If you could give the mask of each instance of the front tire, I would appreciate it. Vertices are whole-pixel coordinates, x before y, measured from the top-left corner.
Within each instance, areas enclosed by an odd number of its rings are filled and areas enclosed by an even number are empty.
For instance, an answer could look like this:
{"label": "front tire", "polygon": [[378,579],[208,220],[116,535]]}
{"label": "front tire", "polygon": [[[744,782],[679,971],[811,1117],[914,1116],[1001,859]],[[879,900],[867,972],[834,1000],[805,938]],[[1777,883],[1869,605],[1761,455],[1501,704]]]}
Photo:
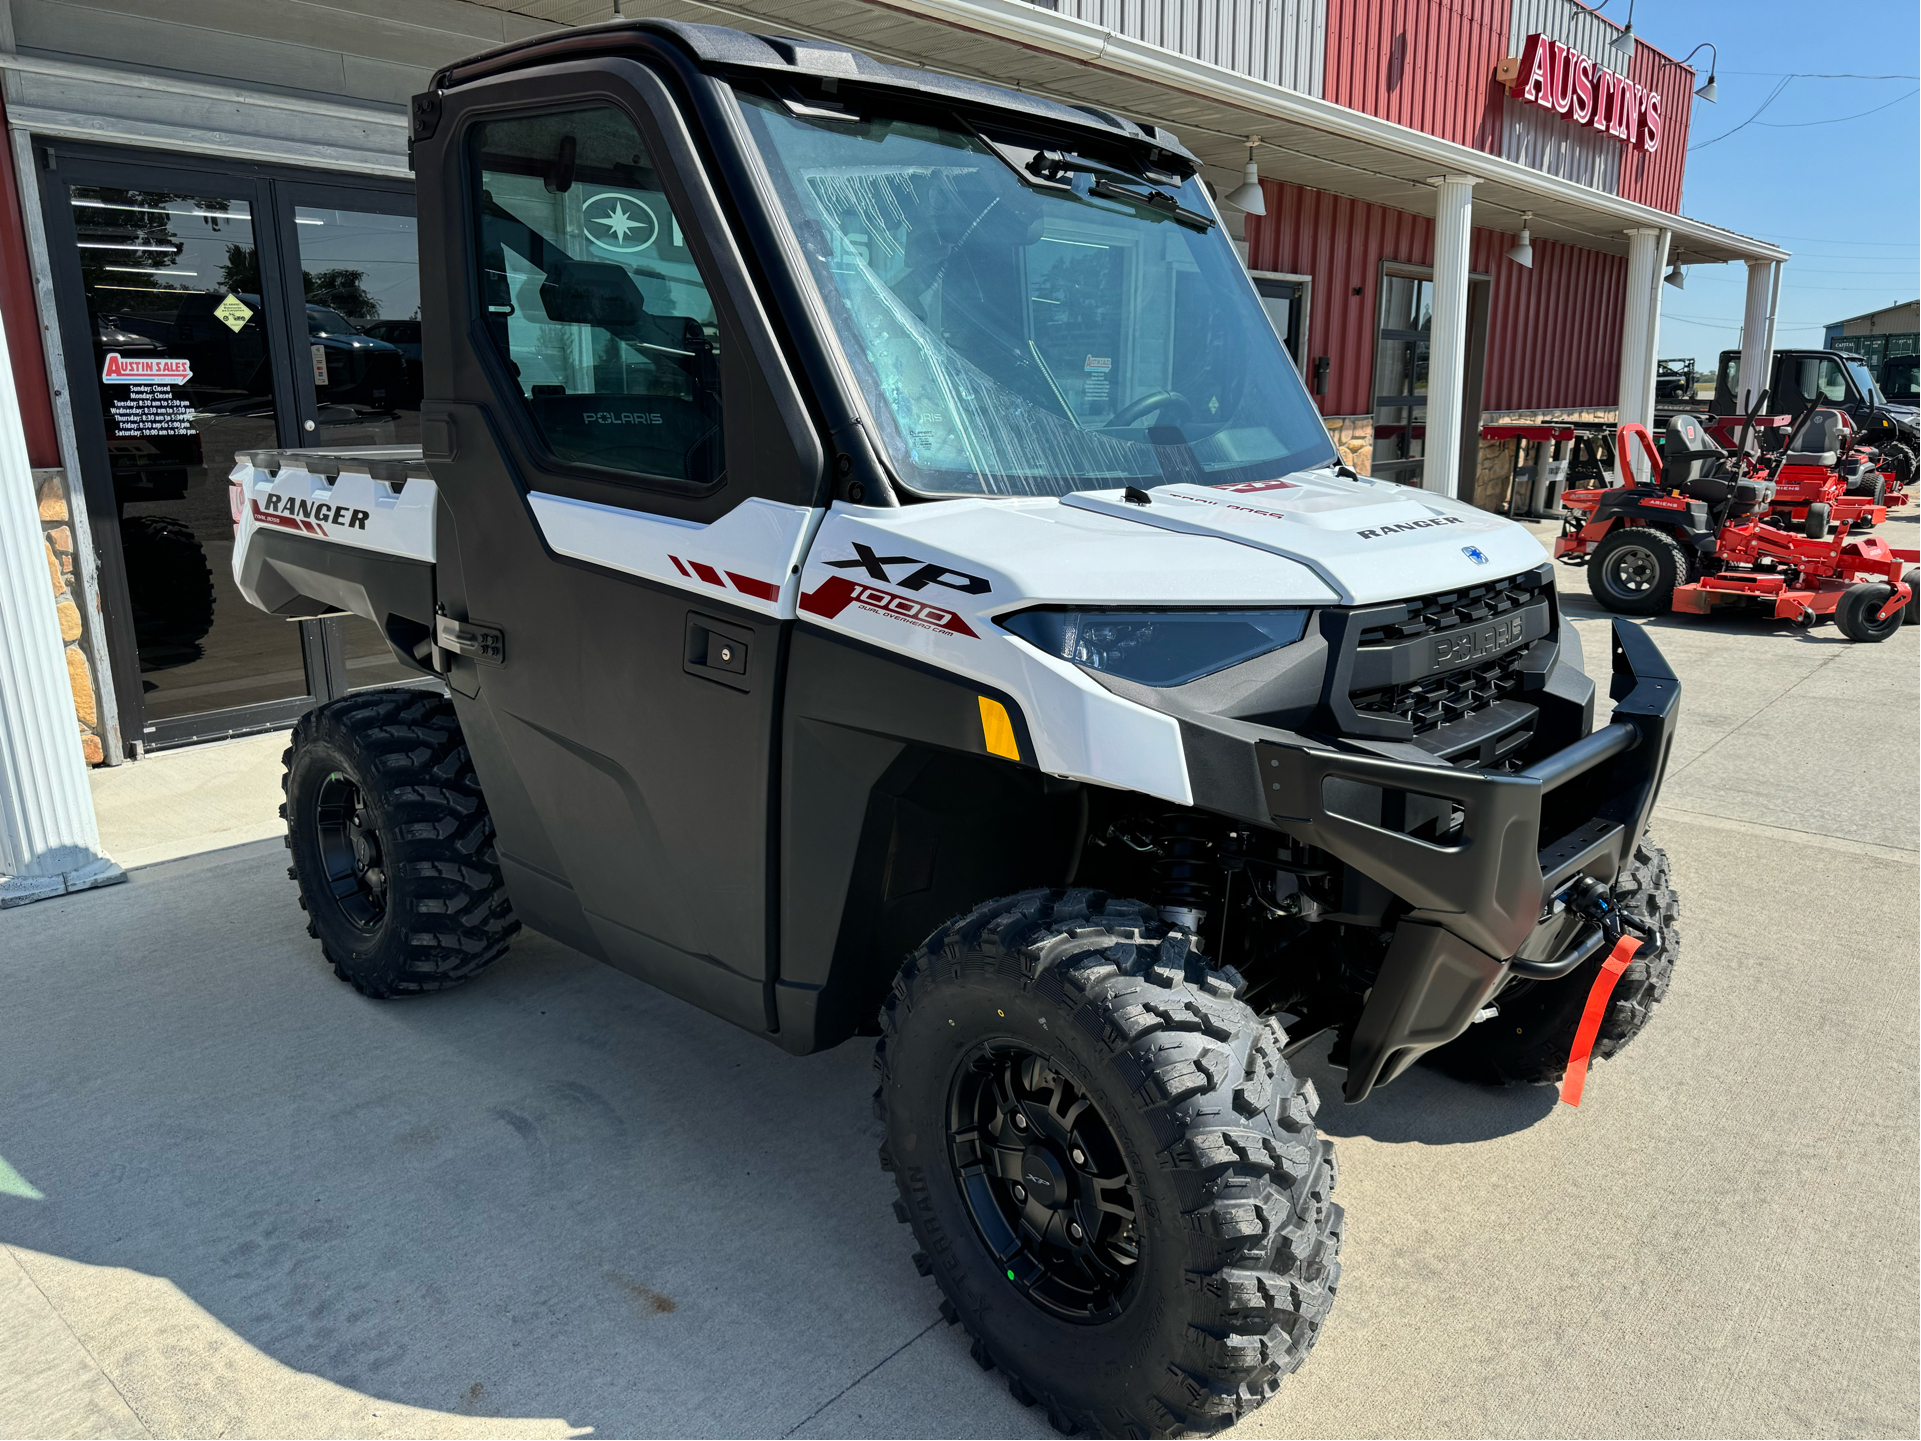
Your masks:
{"label": "front tire", "polygon": [[1905,613],[1915,608],[1915,602],[1912,598],[1902,609],[1883,619],[1876,620],[1877,614],[1894,592],[1890,585],[1864,582],[1851,586],[1843,595],[1834,613],[1837,627],[1849,640],[1859,643],[1875,643],[1885,640],[1897,632],[1908,618]]}
{"label": "front tire", "polygon": [[[1560,1083],[1587,999],[1606,956],[1605,948],[1567,977],[1507,989],[1495,998],[1498,1014],[1424,1056],[1425,1062],[1460,1080],[1498,1086]],[[1659,932],[1659,945],[1642,945],[1617,981],[1591,1053],[1596,1061],[1618,1054],[1645,1028],[1654,1006],[1667,994],[1679,945],[1678,904],[1665,851],[1643,839],[1613,885],[1613,902],[1628,918]]]}
{"label": "front tire", "polygon": [[471,978],[502,954],[518,928],[495,855],[493,826],[450,700],[429,691],[392,689],[358,693],[321,705],[300,718],[285,756],[283,819],[307,926],[339,978],[370,998],[385,999],[437,990]]}
{"label": "front tire", "polygon": [[1679,542],[1666,532],[1646,525],[1611,529],[1597,545],[1587,568],[1590,590],[1597,602],[1612,613],[1636,616],[1655,616],[1671,609],[1674,588],[1685,581],[1689,573],[1687,554]]}
{"label": "front tire", "polygon": [[1232,970],[1216,970],[1147,906],[1088,890],[1038,891],[988,903],[943,927],[907,962],[883,1010],[876,1111],[886,1128],[881,1162],[897,1179],[896,1212],[923,1248],[915,1263],[941,1285],[947,1317],[967,1325],[979,1363],[1002,1369],[1017,1400],[1044,1405],[1057,1428],[1130,1436],[1204,1435],[1228,1426],[1267,1398],[1314,1344],[1338,1286],[1342,1210],[1328,1199],[1335,1180],[1332,1146],[1314,1131],[1315,1093],[1282,1060],[1283,1032],[1236,999],[1242,981]]}

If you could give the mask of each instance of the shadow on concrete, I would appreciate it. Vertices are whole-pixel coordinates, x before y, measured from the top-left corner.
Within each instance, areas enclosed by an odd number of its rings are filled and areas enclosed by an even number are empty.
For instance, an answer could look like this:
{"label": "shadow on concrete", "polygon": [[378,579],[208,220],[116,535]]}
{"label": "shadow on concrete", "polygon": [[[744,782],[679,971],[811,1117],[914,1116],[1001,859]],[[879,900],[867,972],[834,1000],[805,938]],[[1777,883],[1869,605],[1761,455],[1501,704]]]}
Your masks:
{"label": "shadow on concrete", "polygon": [[1323,1037],[1296,1054],[1291,1062],[1297,1074],[1312,1080],[1322,1100],[1319,1125],[1324,1134],[1336,1138],[1363,1136],[1379,1142],[1439,1146],[1480,1142],[1524,1131],[1544,1119],[1558,1102],[1555,1087],[1490,1088],[1466,1084],[1419,1064],[1357,1105],[1347,1105],[1341,1096],[1347,1072],[1326,1061],[1331,1038]]}
{"label": "shadow on concrete", "polygon": [[[336,982],[306,935],[278,849],[247,847],[229,859],[149,868],[112,893],[46,903],[10,917],[0,956],[0,1151],[47,1199],[0,1198],[0,1239],[58,1257],[165,1278],[245,1342],[204,1364],[246,1368],[247,1350],[371,1397],[471,1416],[559,1418],[600,1435],[781,1435],[818,1412],[935,1319],[938,1294],[910,1265],[911,1239],[891,1215],[892,1186],[877,1168],[870,1046],[863,1041],[803,1060],[555,944],[527,934],[478,982],[437,996],[381,1005]],[[874,1434],[1039,1434],[1044,1423],[943,1342],[926,1365],[894,1368]],[[184,1386],[166,1367],[168,1317],[125,1307],[96,1333],[123,1388],[168,1398]],[[273,1416],[248,1414],[231,1429],[274,1430]]]}
{"label": "shadow on concrete", "polygon": [[[1698,631],[1704,627],[1730,634],[1785,637],[1799,644],[1822,646],[1854,644],[1829,619],[1812,626],[1776,619],[1761,605],[1745,603],[1719,607],[1710,616],[1669,612],[1649,618],[1627,618],[1652,631]],[[1570,618],[1585,620],[1609,620],[1617,618],[1587,595],[1584,589],[1564,588],[1560,594],[1561,605]]]}

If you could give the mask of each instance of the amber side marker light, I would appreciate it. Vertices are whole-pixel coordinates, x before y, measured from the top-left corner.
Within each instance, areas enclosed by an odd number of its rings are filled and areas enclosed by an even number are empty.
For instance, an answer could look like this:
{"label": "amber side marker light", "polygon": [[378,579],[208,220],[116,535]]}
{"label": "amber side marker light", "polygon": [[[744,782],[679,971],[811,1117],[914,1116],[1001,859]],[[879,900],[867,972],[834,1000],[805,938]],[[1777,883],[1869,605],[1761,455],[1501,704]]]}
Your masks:
{"label": "amber side marker light", "polygon": [[985,747],[992,754],[1016,761],[1021,758],[1011,719],[1003,703],[981,695],[978,699]]}

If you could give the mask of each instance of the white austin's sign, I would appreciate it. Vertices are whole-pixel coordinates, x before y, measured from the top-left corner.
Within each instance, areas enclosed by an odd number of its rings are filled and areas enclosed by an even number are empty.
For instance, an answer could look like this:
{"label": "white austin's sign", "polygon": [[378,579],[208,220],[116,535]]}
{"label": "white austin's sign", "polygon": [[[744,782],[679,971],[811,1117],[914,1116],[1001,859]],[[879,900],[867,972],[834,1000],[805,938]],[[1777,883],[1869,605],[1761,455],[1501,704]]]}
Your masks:
{"label": "white austin's sign", "polygon": [[1537,33],[1529,37],[1519,59],[1504,61],[1497,74],[1517,99],[1538,105],[1578,125],[1589,125],[1624,143],[1652,153],[1659,149],[1663,129],[1662,98],[1657,91],[1610,70],[1558,41]]}
{"label": "white austin's sign", "polygon": [[191,362],[185,358],[122,357],[118,352],[109,352],[105,357],[101,379],[105,383],[178,385],[187,383],[191,378]]}

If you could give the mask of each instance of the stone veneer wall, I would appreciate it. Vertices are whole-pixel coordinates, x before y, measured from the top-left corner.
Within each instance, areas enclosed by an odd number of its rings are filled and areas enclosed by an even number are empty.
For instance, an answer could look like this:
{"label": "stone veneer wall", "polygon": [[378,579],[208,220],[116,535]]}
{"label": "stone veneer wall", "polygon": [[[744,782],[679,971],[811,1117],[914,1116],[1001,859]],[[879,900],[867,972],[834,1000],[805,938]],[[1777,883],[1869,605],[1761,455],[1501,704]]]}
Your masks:
{"label": "stone veneer wall", "polygon": [[56,597],[58,619],[82,750],[89,765],[104,762],[99,691],[85,647],[85,614],[75,569],[74,531],[65,472],[57,468],[33,471],[50,581]]}
{"label": "stone veneer wall", "polygon": [[1369,475],[1374,423],[1371,414],[1362,416],[1324,417],[1324,424],[1342,462],[1361,475]]}

